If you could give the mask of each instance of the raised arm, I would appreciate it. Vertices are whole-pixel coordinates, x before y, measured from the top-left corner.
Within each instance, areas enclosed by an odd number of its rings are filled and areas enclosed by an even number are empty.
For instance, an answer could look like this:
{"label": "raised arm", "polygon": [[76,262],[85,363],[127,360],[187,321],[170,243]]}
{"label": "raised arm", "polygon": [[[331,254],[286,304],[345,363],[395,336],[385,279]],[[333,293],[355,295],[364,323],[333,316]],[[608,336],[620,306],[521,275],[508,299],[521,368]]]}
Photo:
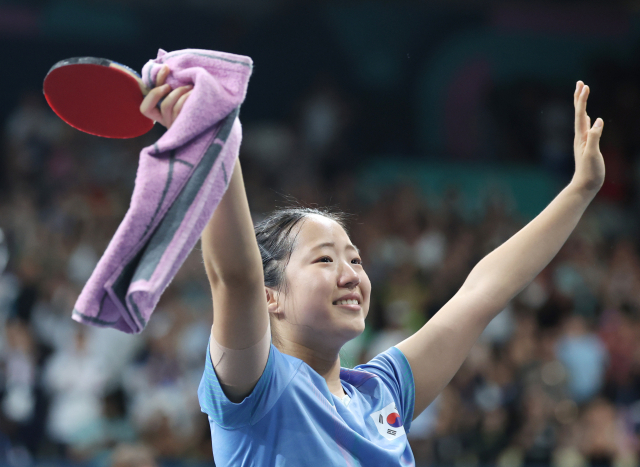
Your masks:
{"label": "raised arm", "polygon": [[245,349],[257,343],[265,335],[268,325],[268,316],[261,257],[255,236],[246,195],[239,161],[237,161],[227,191],[221,201],[203,232],[201,241],[205,267],[212,288],[214,315],[213,336],[220,345],[230,349]]}
{"label": "raised arm", "polygon": [[[267,334],[269,325],[261,257],[255,236],[241,171],[240,162],[236,161],[228,188],[204,230],[201,239],[204,264],[212,289],[214,323],[212,328],[211,355],[218,378],[228,397],[235,402],[240,401],[250,393],[266,365],[270,343]],[[166,67],[158,73],[156,88],[150,91],[141,106],[141,112],[168,128],[174,122],[189,94],[189,88],[180,88],[173,90],[163,84],[169,71]],[[161,97],[165,97],[159,110],[156,106]]]}
{"label": "raised arm", "polygon": [[575,159],[575,174],[570,184],[533,220],[502,245],[488,255],[475,266],[456,295],[417,332],[397,346],[407,358],[414,374],[416,397],[414,415],[418,416],[446,385],[456,373],[486,325],[503,309],[511,299],[533,280],[558,252],[577,224],[583,213],[602,185],[604,178],[604,162],[599,149],[599,142],[604,123],[599,118],[590,129],[590,120],[586,113],[586,104],[590,88],[578,82],[574,96],[576,119],[574,147]]}

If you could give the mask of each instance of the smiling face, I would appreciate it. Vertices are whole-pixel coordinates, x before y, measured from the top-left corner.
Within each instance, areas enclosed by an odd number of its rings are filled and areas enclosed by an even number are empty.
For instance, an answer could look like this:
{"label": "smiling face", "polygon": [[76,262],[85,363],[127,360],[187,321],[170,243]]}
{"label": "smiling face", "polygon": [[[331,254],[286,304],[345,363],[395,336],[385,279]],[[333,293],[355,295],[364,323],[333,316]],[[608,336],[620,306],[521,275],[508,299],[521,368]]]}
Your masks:
{"label": "smiling face", "polygon": [[301,227],[292,233],[296,237],[293,251],[285,270],[286,286],[270,304],[269,310],[277,316],[277,332],[280,337],[314,349],[340,348],[344,343],[360,334],[364,329],[364,321],[369,309],[371,285],[368,277],[363,268],[359,253],[342,227],[332,219],[319,215],[309,215],[300,223]]}

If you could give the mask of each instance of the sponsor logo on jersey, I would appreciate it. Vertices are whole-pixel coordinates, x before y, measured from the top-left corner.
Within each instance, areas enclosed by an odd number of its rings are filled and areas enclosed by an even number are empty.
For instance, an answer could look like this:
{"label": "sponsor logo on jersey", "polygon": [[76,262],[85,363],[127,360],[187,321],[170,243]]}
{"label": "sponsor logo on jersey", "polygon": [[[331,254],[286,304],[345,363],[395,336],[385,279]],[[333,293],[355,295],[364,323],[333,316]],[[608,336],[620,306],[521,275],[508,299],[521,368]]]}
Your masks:
{"label": "sponsor logo on jersey", "polygon": [[371,416],[378,431],[382,436],[388,440],[393,440],[405,434],[405,432],[399,412],[396,407],[395,403],[393,402],[382,409],[371,414]]}

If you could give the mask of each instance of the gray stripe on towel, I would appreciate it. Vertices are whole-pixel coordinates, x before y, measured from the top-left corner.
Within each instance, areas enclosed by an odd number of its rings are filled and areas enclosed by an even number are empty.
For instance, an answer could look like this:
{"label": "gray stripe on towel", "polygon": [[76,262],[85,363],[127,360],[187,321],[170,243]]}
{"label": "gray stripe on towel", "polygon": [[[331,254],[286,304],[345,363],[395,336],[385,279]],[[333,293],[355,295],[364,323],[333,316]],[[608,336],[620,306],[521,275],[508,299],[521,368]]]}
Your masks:
{"label": "gray stripe on towel", "polygon": [[[146,247],[143,247],[130,262],[126,264],[118,277],[114,282],[112,289],[129,316],[130,320],[134,323],[136,322],[126,302],[126,295],[133,276]],[[133,331],[138,331],[137,329]]]}
{"label": "gray stripe on towel", "polygon": [[192,168],[195,166],[189,162],[179,159],[175,159],[175,162],[181,163],[188,166],[188,167]]}
{"label": "gray stripe on towel", "polygon": [[[125,266],[113,285],[113,290],[127,310],[131,313],[126,302],[126,295],[130,284],[138,280],[147,280],[151,277],[168,246],[173,239],[183,220],[189,208],[192,204],[221,151],[222,146],[215,143],[210,145],[189,179],[150,237],[147,243],[133,259]],[[220,139],[226,142],[235,121],[239,113],[239,107],[231,112],[222,122],[218,133],[213,139]],[[133,309],[138,318],[142,319],[139,310]],[[141,323],[144,327],[144,319]]]}
{"label": "gray stripe on towel", "polygon": [[102,325],[109,326],[115,324],[119,320],[113,321],[109,321],[101,320],[97,318],[89,316],[86,315],[80,312],[76,309],[74,309],[72,313],[74,315],[78,316],[83,320]]}
{"label": "gray stripe on towel", "polygon": [[172,150],[169,157],[169,166],[167,178],[160,200],[156,207],[155,211],[142,236],[145,237],[149,229],[153,225],[166,197],[166,195],[171,184],[173,176],[173,169],[175,158],[175,150]]}
{"label": "gray stripe on towel", "polygon": [[133,298],[130,294],[127,298],[130,305],[131,306],[127,309],[133,308],[133,309],[141,324],[141,329],[138,330],[141,331],[146,325],[146,321],[143,317],[137,305],[133,299]]}

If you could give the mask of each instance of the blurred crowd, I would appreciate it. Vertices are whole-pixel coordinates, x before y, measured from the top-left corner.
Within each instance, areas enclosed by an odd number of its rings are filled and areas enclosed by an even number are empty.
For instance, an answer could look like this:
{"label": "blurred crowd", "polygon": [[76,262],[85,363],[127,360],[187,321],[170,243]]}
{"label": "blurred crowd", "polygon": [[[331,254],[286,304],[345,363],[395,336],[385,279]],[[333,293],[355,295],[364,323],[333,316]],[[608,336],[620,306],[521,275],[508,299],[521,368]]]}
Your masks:
{"label": "blurred crowd", "polygon": [[[108,140],[79,133],[56,118],[38,92],[25,93],[4,124],[0,203],[0,463],[31,465],[34,459],[59,459],[103,465],[156,465],[157,460],[212,463],[208,418],[200,412],[196,392],[202,373],[212,317],[210,292],[198,245],[166,291],[146,330],[138,336],[76,324],[70,317],[76,299],[129,206],[140,148],[152,144],[162,133],[161,127],[135,140]],[[605,119],[604,155],[612,177],[561,251],[548,267],[493,320],[450,385],[413,425],[409,436],[419,465],[582,466],[637,465],[640,459],[640,263],[638,238],[637,157],[634,128],[628,118],[623,126]],[[353,215],[349,232],[363,253],[364,264],[374,287],[366,332],[343,348],[343,367],[364,362],[418,330],[457,291],[476,262],[511,236],[527,222],[503,198],[489,198],[481,214],[473,218],[463,215],[459,193],[453,188],[436,200],[426,198],[419,187],[406,184],[381,188],[376,200],[364,200],[359,194],[358,175],[363,159],[348,136],[359,116],[334,81],[327,79],[310,88],[294,109],[290,122],[245,122],[241,161],[254,220],[295,199],[307,204],[331,205]],[[572,109],[545,94],[543,99],[522,100],[546,109],[534,131],[539,141],[529,158],[561,174],[572,164]],[[640,96],[637,83],[623,83],[622,98],[600,106],[604,116],[620,114],[640,121],[627,106],[629,95]],[[518,141],[519,121],[510,118],[497,132]]]}

